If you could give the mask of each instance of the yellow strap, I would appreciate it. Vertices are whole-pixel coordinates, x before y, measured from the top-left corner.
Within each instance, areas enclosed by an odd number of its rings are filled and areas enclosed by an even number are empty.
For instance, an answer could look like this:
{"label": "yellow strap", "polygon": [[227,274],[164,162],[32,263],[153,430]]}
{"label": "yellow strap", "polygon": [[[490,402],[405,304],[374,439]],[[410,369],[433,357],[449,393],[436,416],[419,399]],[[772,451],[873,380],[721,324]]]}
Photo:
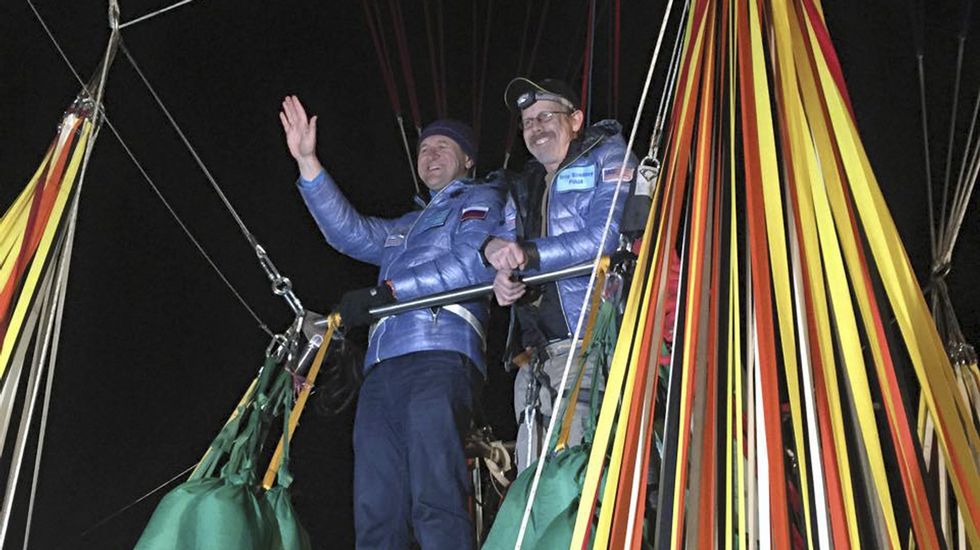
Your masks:
{"label": "yellow strap", "polygon": [[[327,328],[323,337],[321,345],[308,371],[304,385],[290,413],[288,428],[288,436],[291,441],[299,421],[324,359],[333,335],[340,322],[340,317],[338,313],[332,313],[328,318]],[[285,433],[280,439],[264,476],[262,484],[264,489],[269,490],[275,481],[275,477],[282,460]]]}
{"label": "yellow strap", "polygon": [[[555,453],[566,449],[575,415],[577,402],[585,372],[589,366],[587,361],[579,360],[580,366],[574,387],[565,401],[565,410],[562,422],[562,426],[556,446]],[[598,267],[595,285],[592,293],[589,317],[584,333],[583,341],[579,350],[580,356],[584,358],[584,353],[591,341],[605,282],[606,273],[609,266],[609,256],[603,256]],[[594,379],[593,384],[598,383]]]}
{"label": "yellow strap", "polygon": [[[583,546],[587,530],[591,525],[593,509],[604,467],[604,460],[618,407],[618,402],[622,395],[630,351],[633,344],[633,331],[622,331],[618,340],[605,389],[596,432],[588,463],[570,548],[578,550]],[[654,238],[658,238],[656,246],[659,250],[666,217],[662,217],[658,226],[659,231],[654,232],[654,218],[656,211],[655,207],[648,218],[644,233],[646,237],[641,246],[625,311],[622,326],[631,327],[636,326],[643,285],[635,283],[646,279],[647,268],[650,260],[650,250]],[[691,26],[687,25],[685,32],[685,51],[681,66],[688,57],[698,58],[703,32],[699,32],[693,43],[694,54],[688,51],[691,46]],[[685,90],[678,94],[683,98],[677,112],[683,117],[692,108],[690,98],[694,89],[693,78],[685,82]],[[662,180],[667,182],[667,188],[664,192],[665,197],[671,197],[672,171],[678,170],[676,161],[671,163],[667,178]],[[692,9],[689,16],[693,20],[694,14]]]}
{"label": "yellow strap", "polygon": [[[730,217],[729,328],[728,362],[729,380],[733,378],[734,394],[734,412],[729,405],[729,414],[734,416],[735,430],[735,448],[728,453],[730,460],[735,453],[737,492],[737,538],[740,550],[749,549],[746,520],[747,511],[746,502],[746,466],[743,451],[745,444],[744,438],[745,428],[742,412],[744,406],[742,373],[744,368],[741,355],[741,318],[739,292],[738,223],[735,146],[737,121],[735,104],[737,72],[736,68],[737,52],[737,41],[735,37],[740,10],[735,9],[735,1],[731,0],[729,7],[731,18],[729,29],[729,165],[730,191]],[[733,536],[728,532],[726,539],[726,550],[730,550]],[[729,518],[726,522],[730,530],[734,527]],[[730,474],[732,470],[730,466],[726,470]],[[729,431],[729,443],[732,438]]]}
{"label": "yellow strap", "polygon": [[46,154],[42,162],[28,184],[17,197],[14,202],[0,220],[0,284],[5,284],[11,275],[24,238],[30,207],[33,202],[37,186],[45,184],[40,179],[52,161],[53,155],[58,152],[51,148]]}
{"label": "yellow strap", "polygon": [[825,63],[818,59],[817,66],[840,156],[850,183],[858,213],[892,308],[906,344],[930,411],[937,420],[936,430],[944,458],[954,474],[951,478],[958,500],[968,508],[967,532],[971,545],[980,548],[980,536],[977,531],[980,515],[976,503],[980,490],[980,474],[972,455],[980,440],[975,427],[963,422],[965,406],[953,388],[948,360],[891,218],[860,142],[854,125]]}
{"label": "yellow strap", "polygon": [[52,244],[71,192],[74,187],[78,170],[84,156],[86,146],[92,131],[92,124],[86,119],[63,176],[63,183],[59,191],[48,222],[45,226],[41,239],[36,250],[19,294],[12,305],[13,309],[6,333],[0,346],[0,380],[6,371],[14,346],[38,283],[46,265],[45,260],[51,251]]}
{"label": "yellow strap", "polygon": [[[780,169],[776,161],[777,152],[764,53],[762,49],[762,31],[757,19],[759,11],[757,5],[751,5],[749,29],[752,33],[753,87],[756,100],[756,112],[759,140],[760,160],[771,273],[782,353],[781,360],[789,397],[793,444],[798,457],[800,469],[799,479],[804,515],[804,527],[809,547],[813,547],[808,476],[808,463],[803,428],[794,321],[794,314],[782,200],[780,180]],[[781,87],[783,98],[792,101],[796,85],[795,68],[792,62],[792,40],[784,0],[774,0],[772,7],[772,30],[775,38],[774,59],[778,66],[776,85]],[[791,139],[800,135],[800,120],[791,113],[787,120]],[[773,503],[774,506],[786,506],[786,503]],[[784,484],[785,479],[775,481]]]}
{"label": "yellow strap", "polygon": [[[242,397],[230,415],[227,421],[222,425],[222,429],[237,417],[257,386],[259,378],[257,375],[252,381],[244,393]],[[213,450],[213,447],[209,446],[198,462],[197,465],[191,473],[188,479],[194,478],[199,470]]]}

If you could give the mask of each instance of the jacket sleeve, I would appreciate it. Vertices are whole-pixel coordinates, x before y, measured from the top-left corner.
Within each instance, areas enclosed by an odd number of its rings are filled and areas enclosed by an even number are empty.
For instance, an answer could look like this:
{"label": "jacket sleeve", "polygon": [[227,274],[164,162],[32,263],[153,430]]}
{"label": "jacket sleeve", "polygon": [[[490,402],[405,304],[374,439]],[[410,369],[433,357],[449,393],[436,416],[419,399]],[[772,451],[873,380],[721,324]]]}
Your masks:
{"label": "jacket sleeve", "polygon": [[304,201],[328,243],[339,252],[364,262],[380,265],[384,243],[395,221],[360,215],[347,200],[328,174],[323,170],[313,181],[299,180],[298,185]]}
{"label": "jacket sleeve", "polygon": [[482,219],[461,220],[455,227],[450,250],[430,260],[411,267],[400,269],[389,276],[397,301],[404,301],[441,292],[489,282],[494,278],[495,271],[483,262],[481,249],[489,235],[499,234],[504,220],[504,194],[502,190],[481,184],[468,193],[465,201],[461,201],[453,213],[458,219],[470,207],[488,207],[486,214]]}
{"label": "jacket sleeve", "polygon": [[[617,135],[607,140],[597,152],[598,181],[583,213],[584,225],[581,229],[554,236],[542,237],[530,240],[531,248],[536,249],[538,260],[533,268],[525,269],[524,273],[548,272],[593,260],[601,244],[604,255],[613,252],[617,246],[619,235],[619,225],[632,180],[635,176],[636,159],[631,153],[628,158],[624,181],[620,183],[602,181],[617,178],[626,151],[625,142]],[[619,188],[609,229],[603,241],[603,234],[608,214],[618,187]]]}

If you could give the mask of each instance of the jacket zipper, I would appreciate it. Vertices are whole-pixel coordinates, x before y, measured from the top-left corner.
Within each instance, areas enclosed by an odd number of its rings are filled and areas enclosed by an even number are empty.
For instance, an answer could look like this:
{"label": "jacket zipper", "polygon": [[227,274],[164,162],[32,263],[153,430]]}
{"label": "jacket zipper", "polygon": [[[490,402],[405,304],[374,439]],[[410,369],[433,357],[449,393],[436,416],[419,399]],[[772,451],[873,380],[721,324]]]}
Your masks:
{"label": "jacket zipper", "polygon": [[[402,245],[402,249],[407,249],[408,240],[417,223],[425,214],[429,207],[433,205],[445,190],[456,184],[461,180],[456,179],[451,182],[433,196],[427,205],[423,209],[421,213],[416,218],[405,233],[405,238]],[[382,332],[377,335],[377,341],[375,362],[379,361],[381,348],[381,339],[384,333]],[[389,271],[391,267],[391,263],[389,263],[384,272],[382,278],[383,280],[388,278]],[[388,318],[386,317],[379,321],[376,330],[383,330],[382,326]],[[432,313],[433,323],[436,321],[436,313]]]}
{"label": "jacket zipper", "polygon": [[[556,171],[555,175],[552,179],[552,184],[548,186],[547,192],[548,206],[547,217],[550,221],[550,212],[553,204],[552,195],[555,181],[561,172],[595,147],[605,139],[601,137],[593,143],[581,151],[573,158]],[[562,314],[562,318],[566,325],[567,336],[571,337],[572,335],[560,289],[558,286],[561,281],[555,281],[557,296],[558,294],[559,304]],[[546,233],[550,232],[551,224],[549,223],[546,228]]]}

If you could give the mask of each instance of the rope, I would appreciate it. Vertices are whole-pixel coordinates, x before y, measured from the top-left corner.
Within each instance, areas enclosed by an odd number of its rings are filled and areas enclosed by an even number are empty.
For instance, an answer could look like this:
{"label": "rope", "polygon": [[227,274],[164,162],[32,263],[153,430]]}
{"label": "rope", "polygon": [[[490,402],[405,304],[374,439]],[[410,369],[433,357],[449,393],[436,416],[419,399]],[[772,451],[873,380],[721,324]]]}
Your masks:
{"label": "rope", "polygon": [[928,134],[928,122],[925,93],[925,80],[923,54],[921,49],[916,53],[919,84],[923,139],[926,179],[927,205],[931,255],[935,257],[937,251],[936,232],[934,217],[934,203],[933,199],[930,148]]}
{"label": "rope", "polygon": [[420,193],[420,188],[410,148],[405,130],[403,117],[399,113],[396,116],[396,121],[398,125],[411,174],[416,194]]}
{"label": "rope", "polygon": [[474,130],[478,140],[479,140],[482,117],[482,113],[484,101],[486,77],[489,52],[489,45],[491,30],[493,0],[488,0],[486,17],[484,29],[483,54],[479,84],[477,88],[478,92],[478,96],[476,112],[474,120]]}
{"label": "rope", "polygon": [[955,77],[948,138],[947,153],[944,175],[943,196],[941,205],[940,226],[939,241],[944,243],[946,231],[946,211],[949,187],[956,122],[960,93],[960,85],[962,73],[963,56],[965,47],[965,35],[961,34],[958,38],[958,45]]}
{"label": "rope", "polygon": [[[527,33],[530,26],[531,12],[531,2],[529,1],[525,19],[525,23],[518,63],[517,74],[523,73],[529,76],[531,76],[538,49],[546,22],[549,5],[549,0],[544,0],[540,14],[538,26],[526,69],[522,69],[522,65],[526,43]],[[507,167],[510,158],[515,137],[517,133],[517,127],[515,118],[511,117],[509,128],[506,138],[505,147],[505,159],[503,164],[503,168]]]}
{"label": "rope", "polygon": [[164,196],[125,142],[107,116],[103,116],[103,120],[116,138],[147,183],[187,237],[220,279],[256,322],[259,328],[269,336],[273,336],[273,332],[246,301],[213,260]]}
{"label": "rope", "polygon": [[[384,36],[380,10],[376,8],[372,9],[367,0],[362,0],[361,2],[368,27],[376,52],[382,77],[403,143],[414,187],[416,193],[421,192],[417,177],[413,158],[404,127],[404,122],[401,111],[401,106],[394,79],[394,74],[392,68],[387,46]],[[413,90],[410,94],[414,94]]]}
{"label": "rope", "polygon": [[400,0],[389,0],[389,8],[391,12],[392,20],[392,25],[394,30],[400,58],[402,71],[409,100],[409,104],[415,126],[417,131],[421,132],[421,118],[418,100],[416,95],[414,74],[412,69],[411,58],[406,35],[404,21],[401,10]]}
{"label": "rope", "polygon": [[[46,350],[51,351],[48,363],[45,391],[35,453],[35,460],[25,528],[23,549],[27,550],[30,537],[33,514],[48,419],[62,325],[64,302],[71,262],[75,231],[77,226],[78,205],[94,145],[99,133],[99,110],[95,110],[92,116],[94,126],[91,138],[87,142],[72,207],[69,213],[67,233],[62,257],[59,265],[54,287],[54,310],[48,323],[48,330],[54,330],[51,339],[45,338]],[[94,98],[96,106],[102,106],[109,67],[114,56],[120,35],[118,18],[119,8],[116,0],[110,0],[109,15],[111,32],[108,46],[102,64],[99,82]],[[44,353],[40,363],[44,362]]]}
{"label": "rope", "polygon": [[156,91],[149,82],[124,43],[120,43],[122,51],[176,132],[193,157],[219,197],[239,227],[246,240],[254,247],[258,244],[255,238],[246,226],[228,199],[203,161],[160,98]]}
{"label": "rope", "polygon": [[[35,460],[25,529],[23,550],[27,550],[29,542],[41,462],[48,421],[61,332],[65,296],[77,222],[78,204],[81,194],[81,189],[88,163],[88,156],[86,156],[72,208],[70,213],[64,252],[59,265],[54,287],[55,294],[54,299],[55,304],[52,319],[48,322],[53,324],[53,335],[47,348],[51,351],[48,363],[44,397],[35,454]],[[95,135],[88,143],[94,143]]]}
{"label": "rope", "polygon": [[442,103],[441,108],[443,113],[448,113],[447,86],[446,53],[445,40],[445,31],[444,14],[442,0],[437,0],[437,27],[439,31],[438,40],[439,61],[440,69],[440,82]]}
{"label": "rope", "polygon": [[429,0],[423,0],[423,7],[429,55],[430,69],[431,74],[434,100],[438,117],[441,118],[446,118],[446,110],[442,96],[444,92],[440,84],[439,67],[436,62],[436,46],[432,30],[432,25],[429,4]]}
{"label": "rope", "polygon": [[658,111],[651,137],[647,158],[656,162],[663,136],[663,130],[666,120],[666,114],[672,105],[673,95],[669,93],[674,87],[680,63],[681,53],[681,43],[682,31],[689,4],[685,3],[679,22],[672,53],[671,64],[668,70],[667,82],[663,89],[658,107]]}
{"label": "rope", "polygon": [[80,540],[96,529],[107,523],[118,516],[139,503],[162,490],[175,481],[183,477],[197,466],[197,463],[194,463],[140,497],[100,520],[83,531],[79,535]]}
{"label": "rope", "polygon": [[[618,180],[622,181],[636,136],[662,42],[673,3],[673,0],[668,0],[662,25],[660,29],[627,145],[621,165]],[[601,244],[597,250],[578,321],[559,386],[559,394],[553,407],[555,411],[560,410],[562,402],[565,397],[565,390],[571,365],[574,359],[576,349],[584,323],[586,310],[585,305],[589,303],[603,251]],[[515,545],[515,550],[520,550],[527,527],[547,453],[547,446],[543,445],[541,449]],[[616,188],[603,230],[600,243],[604,243],[609,232],[616,203],[622,187],[621,183]],[[550,441],[559,415],[554,413],[550,420],[544,441]]]}
{"label": "rope", "polygon": [[191,2],[195,0],[182,0],[174,4],[139,17],[122,24],[117,28],[121,29],[140,22],[147,20],[160,14],[164,13]]}
{"label": "rope", "polygon": [[619,94],[620,74],[621,34],[621,0],[614,0],[612,9],[614,10],[613,46],[612,81],[612,118],[616,119],[618,116]]}
{"label": "rope", "polygon": [[388,56],[386,44],[383,40],[383,36],[375,22],[375,17],[374,13],[366,0],[362,0],[361,2],[368,27],[376,52],[378,58],[379,66],[392,109],[395,111],[396,115],[400,114],[401,108],[399,99],[392,74],[391,65]]}
{"label": "rope", "polygon": [[585,124],[588,125],[591,121],[591,110],[592,100],[591,93],[594,43],[596,19],[596,0],[590,0],[587,21],[587,25],[583,56],[582,73],[582,80],[580,100],[585,107]]}
{"label": "rope", "polygon": [[120,43],[124,54],[175,130],[228,211],[238,225],[244,237],[255,253],[263,270],[272,284],[272,290],[274,294],[283,298],[296,316],[303,315],[304,310],[301,303],[292,290],[290,280],[280,274],[265,250],[247,227],[230,202],[207,167],[143,73],[133,57],[124,44]]}
{"label": "rope", "polygon": [[[259,328],[268,335],[272,336],[272,332],[268,327],[244,299],[217,266],[164,197],[137,159],[114,126],[100,103],[95,107],[102,116],[102,121],[108,126],[124,150],[165,207],[181,228],[192,243],[240,303],[258,324]],[[85,84],[53,34],[31,0],[26,1],[54,46],[59,53],[69,69],[81,86],[85,88]]]}
{"label": "rope", "polygon": [[[117,2],[111,0],[109,6],[110,25],[112,29],[107,48],[102,60],[98,85],[93,95],[96,107],[92,115],[93,132],[87,142],[68,218],[67,231],[64,238],[54,287],[45,292],[42,314],[47,318],[42,335],[38,335],[28,388],[29,398],[25,393],[24,410],[21,427],[10,468],[10,479],[4,498],[4,510],[0,532],[0,546],[5,541],[19,475],[23,462],[23,445],[29,432],[36,401],[39,379],[44,373],[45,365],[49,366],[46,381],[42,415],[37,438],[34,465],[24,535],[24,549],[28,546],[47,423],[61,324],[63,309],[63,299],[71,257],[71,246],[77,218],[78,202],[94,144],[98,134],[98,119],[109,67],[119,38]],[[31,8],[52,40],[53,36],[33,4],[27,1]],[[62,49],[55,44],[64,59],[68,61]],[[88,93],[88,87],[83,83],[83,88]]]}

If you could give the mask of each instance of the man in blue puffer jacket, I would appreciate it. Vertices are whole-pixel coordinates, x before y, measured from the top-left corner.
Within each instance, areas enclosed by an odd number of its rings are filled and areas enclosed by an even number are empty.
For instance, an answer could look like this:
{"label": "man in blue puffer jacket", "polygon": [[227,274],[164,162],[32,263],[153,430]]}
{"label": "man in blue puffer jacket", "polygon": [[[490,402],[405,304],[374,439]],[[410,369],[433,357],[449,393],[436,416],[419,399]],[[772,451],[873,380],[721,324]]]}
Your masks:
{"label": "man in blue puffer jacket", "polygon": [[[471,490],[461,436],[468,430],[476,394],[485,375],[485,332],[489,307],[486,299],[383,317],[371,328],[365,364],[365,380],[360,390],[354,430],[355,474],[355,525],[358,548],[409,549],[414,540],[424,548],[469,548],[474,539],[466,505]],[[500,233],[504,206],[504,191],[496,185],[476,185],[465,176],[476,161],[477,148],[471,128],[453,120],[439,120],[426,127],[420,135],[417,164],[419,175],[433,196],[425,207],[391,220],[362,216],[354,209],[322,167],[315,154],[316,117],[308,118],[296,96],[285,98],[281,117],[289,149],[300,170],[299,191],[329,244],[353,258],[380,266],[379,286],[345,293],[338,307],[345,327],[370,324],[369,308],[490,281],[495,273],[484,264],[479,249],[490,233]]]}
{"label": "man in blue puffer jacket", "polygon": [[[520,114],[524,141],[534,160],[529,161],[519,180],[510,189],[513,202],[507,204],[507,224],[516,226],[517,241],[505,237],[492,239],[483,247],[486,260],[498,270],[493,289],[500,305],[516,304],[513,309],[526,362],[514,361],[520,368],[515,383],[515,413],[518,421],[517,464],[520,471],[536,460],[572,342],[571,338],[584,308],[589,276],[565,279],[529,290],[514,273],[547,272],[593,260],[600,249],[606,254],[615,251],[619,235],[619,223],[635,172],[636,158],[626,155],[626,147],[617,122],[605,120],[586,128],[575,92],[563,81],[548,79],[537,82],[518,77],[511,81],[504,94],[508,109]],[[568,445],[580,443],[591,381],[590,370],[586,370]],[[578,365],[576,361],[568,383],[573,386]],[[611,226],[605,226],[611,208]]]}

